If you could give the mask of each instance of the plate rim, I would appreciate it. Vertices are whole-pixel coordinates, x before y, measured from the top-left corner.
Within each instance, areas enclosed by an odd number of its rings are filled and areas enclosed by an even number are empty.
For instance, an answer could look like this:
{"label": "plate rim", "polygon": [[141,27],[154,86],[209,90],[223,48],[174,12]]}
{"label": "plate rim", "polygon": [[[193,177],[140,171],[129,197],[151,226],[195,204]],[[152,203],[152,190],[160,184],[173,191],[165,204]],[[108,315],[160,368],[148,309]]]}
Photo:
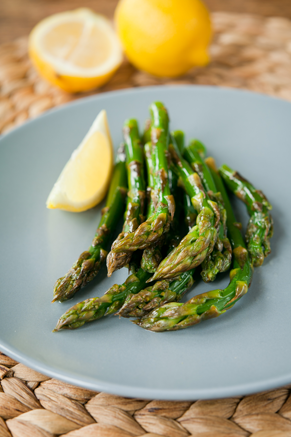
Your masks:
{"label": "plate rim", "polygon": [[260,98],[269,100],[269,99],[290,105],[291,101],[286,100],[277,96],[269,95],[259,92],[246,89],[233,88],[224,86],[187,84],[169,85],[165,84],[166,85],[159,85],[125,88],[125,89],[109,91],[82,97],[78,99],[65,103],[47,110],[38,116],[27,120],[22,124],[3,134],[0,134],[0,144],[9,136],[13,135],[21,129],[25,129],[32,124],[47,117],[56,112],[62,111],[69,107],[82,105],[88,101],[110,96],[114,97],[116,95],[142,93],[151,90],[155,90],[159,91],[163,89],[173,90],[177,89],[178,90],[190,88],[202,89],[217,92],[224,92],[233,93],[254,95]]}
{"label": "plate rim", "polygon": [[220,387],[205,389],[193,389],[186,390],[182,389],[170,390],[139,387],[128,387],[130,386],[115,383],[103,382],[96,378],[89,378],[82,375],[82,380],[76,378],[73,372],[58,370],[54,370],[52,366],[48,366],[22,353],[14,352],[14,348],[4,345],[7,343],[0,340],[0,344],[1,352],[5,353],[10,357],[21,363],[42,374],[79,387],[99,392],[103,392],[124,397],[137,398],[152,400],[189,401],[219,399],[232,397],[249,395],[280,388],[290,383],[291,379],[291,373],[285,377],[278,377],[267,380],[267,389],[266,386],[266,381],[244,384],[237,384],[226,388],[222,386]]}
{"label": "plate rim", "polygon": [[[16,348],[10,345],[0,337],[0,350],[17,361],[43,374],[80,387],[100,392],[104,392],[121,396],[149,399],[171,400],[175,401],[205,399],[216,399],[241,395],[247,395],[263,391],[275,389],[291,383],[291,372],[282,376],[278,376],[258,382],[252,382],[245,384],[236,384],[229,387],[219,386],[221,387],[200,389],[190,388],[189,390],[181,389],[162,389],[138,387],[138,386],[133,387],[117,383],[104,382],[96,378],[90,378],[84,375],[76,375],[70,371],[57,370],[52,366],[46,364],[21,352]],[[149,86],[110,91],[100,93],[78,99],[50,109],[39,116],[28,120],[23,124],[0,136],[0,147],[7,138],[24,129],[30,128],[31,125],[38,122],[60,111],[63,111],[72,106],[81,106],[87,102],[93,100],[106,97],[112,98],[125,94],[136,94],[154,90],[158,92],[166,89],[170,92],[173,90],[180,90],[190,88],[201,89],[211,92],[220,92],[234,94],[247,94],[258,98],[277,101],[291,107],[291,102],[274,96],[270,96],[263,93],[255,92],[249,90],[218,86],[187,84],[181,85],[165,85]]]}

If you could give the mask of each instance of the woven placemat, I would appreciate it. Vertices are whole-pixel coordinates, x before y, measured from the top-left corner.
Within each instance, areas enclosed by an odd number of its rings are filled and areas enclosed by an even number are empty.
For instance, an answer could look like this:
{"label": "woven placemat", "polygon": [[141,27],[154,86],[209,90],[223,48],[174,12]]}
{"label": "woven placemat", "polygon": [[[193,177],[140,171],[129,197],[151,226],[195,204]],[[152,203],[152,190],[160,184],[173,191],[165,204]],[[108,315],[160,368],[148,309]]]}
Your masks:
{"label": "woven placemat", "polygon": [[0,437],[51,437],[60,435],[70,437],[131,437],[135,436],[148,437],[188,437],[188,435],[206,437],[275,437],[291,436],[291,403],[290,386],[271,391],[244,397],[235,397],[217,400],[199,400],[195,402],[184,401],[180,402],[136,399],[126,398],[103,393],[99,393],[73,386],[45,376],[27,367],[0,353]]}
{"label": "woven placemat", "polygon": [[[186,437],[190,435],[208,437],[246,437],[251,435],[257,437],[276,437],[291,436],[291,386],[255,395],[210,401],[183,402],[131,399],[85,390],[44,376],[11,359],[0,353],[0,437],[49,437],[61,435],[71,437],[121,437],[144,436]],[[291,21],[283,18],[266,18],[255,16],[220,12],[212,14],[215,32],[214,42],[211,47],[212,63],[205,68],[194,69],[179,79],[158,79],[137,70],[126,61],[107,85],[91,94],[132,87],[165,84],[206,84],[248,89],[291,100]],[[27,55],[27,37],[0,46],[0,133],[4,133],[51,108],[89,94],[69,95],[51,86],[42,80],[31,65]]]}
{"label": "woven placemat", "polygon": [[159,79],[139,71],[125,61],[120,69],[109,83],[97,91],[91,93],[72,95],[63,92],[42,80],[32,66],[27,56],[27,37],[0,46],[0,133],[7,132],[27,119],[35,117],[48,109],[89,94],[95,94],[107,91],[142,86],[165,84],[206,84],[247,89],[291,100],[291,21],[283,18],[266,18],[258,16],[217,12],[212,14],[215,34],[211,50],[212,63],[205,68],[194,69],[184,76],[177,79]]}

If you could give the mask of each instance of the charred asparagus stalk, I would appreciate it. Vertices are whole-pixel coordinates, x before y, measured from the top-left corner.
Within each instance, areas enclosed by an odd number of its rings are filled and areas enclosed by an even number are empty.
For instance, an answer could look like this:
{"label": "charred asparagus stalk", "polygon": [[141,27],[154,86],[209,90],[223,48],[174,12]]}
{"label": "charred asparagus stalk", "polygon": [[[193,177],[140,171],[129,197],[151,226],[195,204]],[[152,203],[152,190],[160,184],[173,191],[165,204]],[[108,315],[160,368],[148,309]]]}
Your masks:
{"label": "charred asparagus stalk", "polygon": [[145,144],[150,143],[151,139],[151,120],[149,119],[147,119],[144,126],[144,129],[142,137],[143,144]]}
{"label": "charred asparagus stalk", "polygon": [[201,144],[195,140],[184,150],[184,155],[190,164],[194,171],[198,173],[208,194],[211,199],[216,200],[220,211],[220,220],[218,237],[213,250],[205,259],[202,264],[202,269],[201,274],[202,278],[205,282],[214,281],[218,273],[227,271],[231,265],[232,253],[231,245],[227,236],[226,219],[226,212],[219,197],[217,197],[217,188],[210,171],[201,156]]}
{"label": "charred asparagus stalk", "polygon": [[[196,139],[192,139],[189,146],[187,147],[191,146],[191,149],[196,151],[202,159],[205,159],[207,152],[207,150],[204,144],[198,140]],[[196,170],[199,175],[199,173],[196,169],[195,172]],[[184,152],[183,153],[184,155]]]}
{"label": "charred asparagus stalk", "polygon": [[128,178],[128,186],[127,205],[125,215],[125,219],[122,231],[112,245],[112,249],[107,258],[107,262],[108,276],[111,276],[114,271],[121,268],[129,263],[132,255],[132,253],[127,251],[123,252],[114,252],[114,247],[130,233],[134,232],[144,220],[145,194],[146,184],[145,186],[144,169],[144,154],[143,147],[140,140],[137,121],[134,119],[128,119],[124,124],[123,132],[125,144],[126,162]]}
{"label": "charred asparagus stalk", "polygon": [[[174,281],[168,280],[159,281],[152,286],[148,287],[136,294],[128,296],[124,304],[118,314],[123,317],[141,317],[156,308],[168,302],[179,301],[187,290],[192,286],[194,281],[193,276],[195,268],[187,272],[181,273]],[[169,252],[178,245],[181,239],[181,223],[183,208],[180,199],[184,193],[179,192],[177,173],[171,163],[169,174],[169,179],[171,191],[176,199],[176,209],[174,218],[172,222],[170,231],[166,234],[164,248],[167,247]],[[152,262],[157,246],[152,246],[148,249],[145,249],[143,253],[143,262],[144,256],[147,250],[151,252],[149,257],[150,263],[144,263],[143,268],[148,268],[148,264],[152,267]],[[188,214],[192,214],[194,210],[190,200],[189,208],[187,208]],[[149,270],[153,272],[157,269]]]}
{"label": "charred asparagus stalk", "polygon": [[182,156],[183,156],[185,147],[185,135],[183,131],[179,130],[176,130],[171,133],[172,139],[174,139],[174,140],[179,151]]}
{"label": "charred asparagus stalk", "polygon": [[[124,304],[118,314],[123,317],[141,317],[145,315],[149,312],[167,302],[179,301],[185,293],[194,283],[193,275],[195,269],[193,269],[188,272],[181,273],[174,281],[170,280],[165,280],[159,281],[136,294],[128,296]],[[164,248],[167,247],[169,252],[180,243],[181,235],[181,225],[180,227],[181,206],[180,202],[176,202],[176,206],[177,206],[174,219],[172,222],[170,231],[167,234],[165,240]],[[177,191],[177,185],[173,191]],[[145,250],[143,254],[144,257]]]}
{"label": "charred asparagus stalk", "polygon": [[215,202],[209,199],[203,188],[198,174],[193,171],[187,161],[184,160],[175,144],[170,144],[169,149],[181,184],[190,197],[194,208],[199,213],[196,220],[196,224],[182,240],[178,246],[162,261],[151,280],[175,278],[178,274],[191,269],[201,264],[204,260],[213,250],[218,235],[217,228],[220,218],[219,208]]}
{"label": "charred asparagus stalk", "polygon": [[167,160],[168,140],[169,135],[168,132],[169,120],[167,111],[162,103],[158,102],[152,104],[150,108],[151,118],[151,140],[152,144],[155,168],[154,181],[154,193],[156,204],[155,212],[143,223],[134,232],[130,232],[113,247],[112,251],[116,253],[125,252],[133,252],[139,249],[144,249],[153,244],[158,242],[169,229],[174,214],[175,206],[173,196],[171,195],[168,180],[168,164]]}
{"label": "charred asparagus stalk", "polygon": [[[154,165],[151,142],[150,142],[145,145],[145,151],[147,174],[148,183],[147,192],[148,204],[147,215],[148,219],[154,212],[156,207],[155,203],[154,188]],[[141,267],[146,271],[152,273],[156,270],[162,258],[161,249],[162,239],[156,244],[154,244],[144,249],[141,262]]]}
{"label": "charred asparagus stalk", "polygon": [[[180,225],[179,221],[182,209],[182,203],[180,200],[181,195],[180,190],[178,186],[178,179],[176,171],[173,165],[171,163],[168,174],[169,178],[169,184],[170,190],[175,200],[175,214],[171,223],[169,232],[165,233],[163,237],[156,243],[150,246],[143,251],[142,261],[141,266],[147,271],[153,273],[156,271],[163,257],[162,254],[162,248],[166,247],[168,253],[174,248],[178,245],[181,239],[181,232]],[[154,204],[154,199],[149,206],[149,213],[151,209],[151,204]],[[180,231],[177,231],[179,227]]]}
{"label": "charred asparagus stalk", "polygon": [[145,329],[158,332],[164,331],[184,329],[200,322],[214,317],[218,317],[229,309],[247,292],[251,282],[253,270],[252,264],[242,236],[239,230],[236,226],[236,221],[228,198],[222,182],[217,173],[212,170],[216,185],[222,196],[225,208],[227,212],[227,223],[233,248],[234,261],[233,262],[233,268],[230,273],[230,284],[223,290],[216,290],[201,294],[194,297],[184,304],[180,303],[169,303],[158,308],[142,319],[133,322]]}
{"label": "charred asparagus stalk", "polygon": [[78,291],[94,278],[98,274],[101,264],[105,261],[107,253],[105,249],[110,237],[111,231],[115,229],[119,220],[123,213],[127,189],[125,158],[124,150],[122,147],[118,153],[117,160],[113,172],[112,180],[106,202],[106,205],[102,212],[102,216],[90,248],[86,251],[82,253],[67,274],[57,280],[54,286],[54,296],[53,301],[64,301],[72,297]]}
{"label": "charred asparagus stalk", "polygon": [[154,200],[154,171],[155,171],[153,158],[152,151],[152,146],[150,142],[149,142],[145,144],[145,158],[147,174],[147,201],[148,199],[147,218],[148,218],[154,213],[156,206]]}
{"label": "charred asparagus stalk", "polygon": [[84,325],[85,323],[93,321],[114,313],[120,309],[128,295],[137,293],[145,287],[147,279],[151,276],[149,273],[140,268],[136,268],[136,272],[132,273],[122,285],[115,284],[101,297],[97,297],[88,299],[75,305],[68,310],[60,317],[54,330],[54,332],[65,329],[76,329]]}
{"label": "charred asparagus stalk", "polygon": [[[190,196],[184,191],[183,196],[183,208],[185,215],[185,222],[188,229],[190,231],[193,226],[195,225],[197,216],[197,213],[192,204]],[[184,132],[180,130],[176,130],[171,133],[173,140],[175,141],[181,155],[183,155],[183,154],[185,150],[185,136]]]}
{"label": "charred asparagus stalk", "polygon": [[[226,214],[220,200],[216,195],[216,187],[210,172],[203,159],[206,153],[206,148],[199,140],[192,140],[187,148],[185,148],[184,141],[184,133],[181,131],[176,131],[172,133],[181,154],[182,149],[185,157],[190,164],[192,168],[200,177],[203,183],[204,188],[211,199],[216,201],[220,211],[220,223],[218,236],[213,250],[205,259],[202,263],[202,267],[201,276],[205,282],[214,281],[218,273],[227,271],[231,263],[232,252],[231,245],[226,234]],[[193,214],[189,216],[185,218],[189,220]]]}
{"label": "charred asparagus stalk", "polygon": [[136,294],[129,295],[118,313],[121,317],[143,317],[151,311],[169,302],[176,302],[180,300],[186,292],[190,289],[194,282],[193,276],[195,268],[179,275],[178,278],[171,282],[168,280],[157,281],[153,286],[150,286]]}
{"label": "charred asparagus stalk", "polygon": [[183,203],[185,214],[185,222],[189,231],[190,231],[193,226],[195,226],[196,221],[197,217],[197,214],[192,204],[190,196],[188,194],[184,192],[183,195]]}
{"label": "charred asparagus stalk", "polygon": [[220,167],[219,171],[229,189],[240,199],[246,204],[248,213],[250,217],[246,232],[246,236],[247,246],[254,266],[257,267],[262,265],[265,258],[271,253],[270,241],[269,241],[273,233],[273,220],[269,211],[273,208],[272,207],[263,192],[258,190],[249,182],[241,176],[238,172],[234,171],[227,166],[224,165]]}

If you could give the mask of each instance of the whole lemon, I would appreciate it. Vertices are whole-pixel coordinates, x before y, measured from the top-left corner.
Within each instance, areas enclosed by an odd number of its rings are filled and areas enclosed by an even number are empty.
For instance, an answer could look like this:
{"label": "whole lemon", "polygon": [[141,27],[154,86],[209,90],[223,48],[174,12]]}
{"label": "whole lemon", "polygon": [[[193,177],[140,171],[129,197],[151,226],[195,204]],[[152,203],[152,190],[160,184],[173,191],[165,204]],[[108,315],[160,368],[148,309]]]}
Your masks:
{"label": "whole lemon", "polygon": [[121,0],[116,8],[115,17],[118,34],[128,59],[138,68],[154,75],[159,76],[175,77],[184,73],[192,67],[206,65],[209,60],[207,49],[212,33],[209,12],[203,3],[199,0]]}

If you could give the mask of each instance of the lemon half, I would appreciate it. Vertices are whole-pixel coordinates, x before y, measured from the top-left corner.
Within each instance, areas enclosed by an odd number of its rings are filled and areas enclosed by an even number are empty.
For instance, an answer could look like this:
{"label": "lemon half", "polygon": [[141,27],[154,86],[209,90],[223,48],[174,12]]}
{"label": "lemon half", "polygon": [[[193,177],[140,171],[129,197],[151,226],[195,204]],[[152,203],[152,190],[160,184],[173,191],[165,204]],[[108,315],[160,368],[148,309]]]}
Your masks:
{"label": "lemon half", "polygon": [[97,205],[104,197],[107,191],[113,167],[113,147],[107,119],[106,111],[102,110],[98,115],[84,139],[79,146],[73,153],[71,157],[61,173],[50,194],[47,200],[47,207],[51,209],[57,208],[68,211],[77,212],[84,211]]}
{"label": "lemon half", "polygon": [[32,31],[29,38],[29,53],[32,61],[40,74],[51,83],[69,92],[76,92],[89,90],[102,85],[108,81],[122,62],[122,50],[118,39],[109,21],[104,17],[86,8],[76,10],[53,15],[41,21]]}

